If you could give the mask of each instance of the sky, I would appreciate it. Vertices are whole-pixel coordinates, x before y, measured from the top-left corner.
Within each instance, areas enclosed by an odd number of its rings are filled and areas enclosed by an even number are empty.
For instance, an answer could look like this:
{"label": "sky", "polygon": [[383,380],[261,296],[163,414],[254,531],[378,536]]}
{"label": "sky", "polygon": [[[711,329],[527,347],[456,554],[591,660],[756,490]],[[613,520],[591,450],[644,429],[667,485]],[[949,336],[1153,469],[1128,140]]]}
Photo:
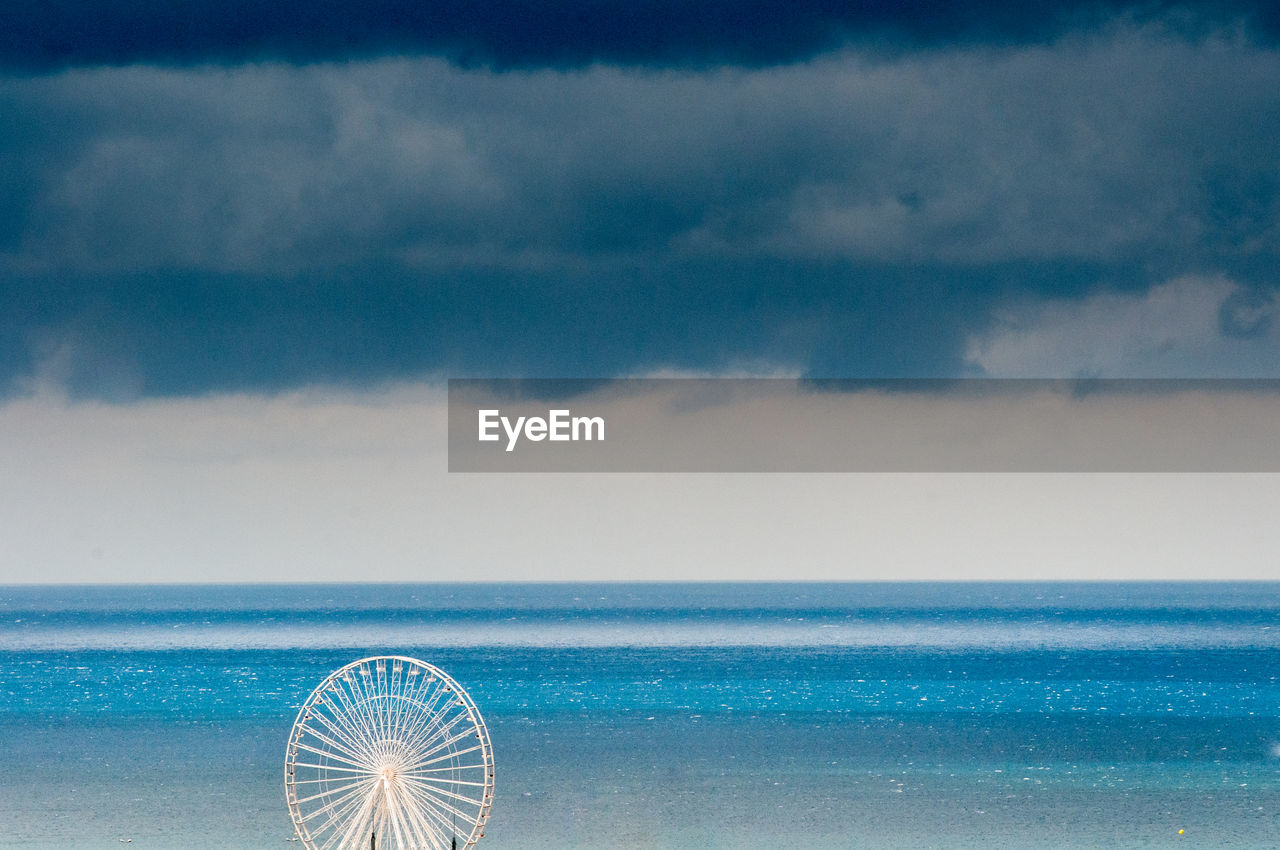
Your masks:
{"label": "sky", "polygon": [[1280,332],[1274,323],[1280,236],[1280,16],[1270,2],[945,2],[493,0],[155,3],[83,0],[56,4],[0,4],[0,481],[0,581],[123,581],[520,578],[1267,577],[1276,554],[1255,522],[1257,506],[1280,495],[1272,476],[1074,477],[929,476],[464,476],[445,473],[443,379],[460,376],[778,375],[812,377],[1280,377]]}

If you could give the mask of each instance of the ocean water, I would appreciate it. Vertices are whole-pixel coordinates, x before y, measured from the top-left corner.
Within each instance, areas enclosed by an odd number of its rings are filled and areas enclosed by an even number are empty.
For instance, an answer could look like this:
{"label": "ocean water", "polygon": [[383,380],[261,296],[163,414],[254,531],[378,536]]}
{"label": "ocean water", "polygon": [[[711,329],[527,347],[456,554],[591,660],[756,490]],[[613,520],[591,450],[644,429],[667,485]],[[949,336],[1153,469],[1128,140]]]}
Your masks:
{"label": "ocean water", "polygon": [[849,848],[1280,847],[1280,584],[943,584],[433,585],[0,588],[0,847],[159,848],[279,848],[293,845],[281,778],[286,740],[300,703],[329,671],[366,654],[408,654],[442,666],[468,689],[489,722],[497,767],[496,797],[483,848]]}

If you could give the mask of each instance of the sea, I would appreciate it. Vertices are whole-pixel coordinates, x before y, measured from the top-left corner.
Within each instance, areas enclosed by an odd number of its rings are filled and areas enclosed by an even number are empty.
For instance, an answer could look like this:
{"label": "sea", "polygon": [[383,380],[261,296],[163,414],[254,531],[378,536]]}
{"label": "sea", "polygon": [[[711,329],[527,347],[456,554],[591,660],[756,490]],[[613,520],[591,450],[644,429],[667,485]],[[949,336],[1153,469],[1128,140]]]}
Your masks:
{"label": "sea", "polygon": [[296,848],[282,784],[286,743],[300,705],[330,671],[364,656],[402,653],[441,666],[469,691],[489,725],[496,765],[496,797],[481,849],[519,848],[973,848],[1280,847],[1280,583],[720,583],[674,584],[277,585],[0,587],[0,848]]}

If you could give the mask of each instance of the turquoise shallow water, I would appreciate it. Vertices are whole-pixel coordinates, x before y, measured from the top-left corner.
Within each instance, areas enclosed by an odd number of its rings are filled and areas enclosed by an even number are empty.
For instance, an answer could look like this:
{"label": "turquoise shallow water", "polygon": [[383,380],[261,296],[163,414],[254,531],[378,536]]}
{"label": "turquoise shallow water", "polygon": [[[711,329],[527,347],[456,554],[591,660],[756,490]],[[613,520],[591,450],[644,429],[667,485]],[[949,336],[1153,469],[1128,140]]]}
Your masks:
{"label": "turquoise shallow water", "polygon": [[1280,847],[1280,584],[842,585],[565,585],[32,588],[0,589],[0,846],[45,847],[156,847],[290,847],[281,775],[285,741],[299,704],[327,672],[366,653],[406,653],[440,664],[468,688],[490,723],[498,767],[497,796],[484,848],[861,847]]}

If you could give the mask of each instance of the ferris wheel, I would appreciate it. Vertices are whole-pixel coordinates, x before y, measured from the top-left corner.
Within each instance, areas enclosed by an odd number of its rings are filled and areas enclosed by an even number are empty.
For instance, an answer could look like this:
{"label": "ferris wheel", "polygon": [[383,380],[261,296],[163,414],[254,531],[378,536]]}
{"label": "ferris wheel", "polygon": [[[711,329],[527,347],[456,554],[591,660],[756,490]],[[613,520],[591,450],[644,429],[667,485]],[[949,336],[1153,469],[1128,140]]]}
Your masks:
{"label": "ferris wheel", "polygon": [[461,685],[437,667],[409,657],[385,656],[360,659],[330,674],[309,696],[299,713],[289,738],[285,768],[286,797],[298,837],[308,850],[452,850],[473,847],[483,835],[493,796],[494,764],[488,731],[477,707]]}

